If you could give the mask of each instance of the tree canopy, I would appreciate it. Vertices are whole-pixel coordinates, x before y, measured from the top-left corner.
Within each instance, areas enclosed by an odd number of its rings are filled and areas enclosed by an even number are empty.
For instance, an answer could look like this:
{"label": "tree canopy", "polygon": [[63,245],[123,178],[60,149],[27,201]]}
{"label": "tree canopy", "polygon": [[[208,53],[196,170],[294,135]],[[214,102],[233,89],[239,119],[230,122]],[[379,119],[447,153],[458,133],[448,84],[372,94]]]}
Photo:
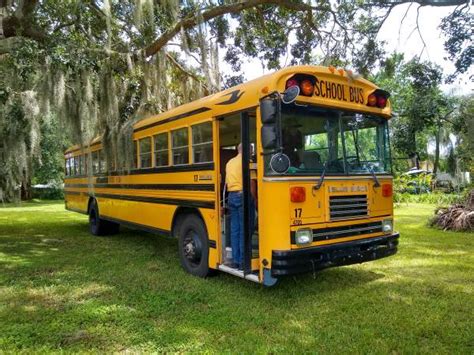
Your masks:
{"label": "tree canopy", "polygon": [[[102,134],[108,161],[127,158],[126,138],[134,121],[150,114],[160,112],[242,81],[244,77],[241,66],[243,57],[257,57],[267,69],[276,69],[283,65],[313,63],[347,65],[367,76],[384,56],[383,44],[376,40],[376,35],[394,7],[406,2],[367,1],[343,1],[225,0],[187,1],[167,0],[156,2],[151,0],[115,1],[0,0],[0,145],[4,166],[0,174],[0,186],[11,195],[14,188],[30,179],[34,160],[40,159],[43,120],[47,117],[57,120],[72,143],[87,144],[96,134]],[[412,1],[419,6],[459,5],[448,14],[442,24],[448,53],[455,61],[458,74],[464,72],[472,65],[472,46],[469,41],[469,7],[467,1],[421,1]],[[219,52],[232,67],[233,74],[222,74],[219,69]]]}

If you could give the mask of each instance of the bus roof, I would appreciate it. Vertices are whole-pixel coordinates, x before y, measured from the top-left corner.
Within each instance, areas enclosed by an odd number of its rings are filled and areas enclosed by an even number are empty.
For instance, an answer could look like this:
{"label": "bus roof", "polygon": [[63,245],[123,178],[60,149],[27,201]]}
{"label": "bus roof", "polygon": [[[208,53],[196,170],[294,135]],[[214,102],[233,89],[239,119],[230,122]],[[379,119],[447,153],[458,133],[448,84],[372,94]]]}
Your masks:
{"label": "bus roof", "polygon": [[[356,77],[349,71],[339,69],[337,70],[333,67],[303,65],[299,66],[290,66],[246,82],[222,91],[176,107],[167,111],[145,118],[135,123],[133,127],[134,131],[146,129],[149,126],[161,121],[170,121],[198,113],[210,111],[213,117],[217,117],[234,112],[257,106],[261,98],[275,91],[283,91],[285,88],[285,82],[295,74],[311,75],[318,77],[331,78],[338,82],[344,82],[374,90],[378,88],[376,85],[360,77]],[[81,145],[75,145],[67,150],[66,153],[77,150]],[[95,145],[100,143],[100,137],[96,137],[90,144]],[[384,116],[390,116],[389,110],[385,110]]]}

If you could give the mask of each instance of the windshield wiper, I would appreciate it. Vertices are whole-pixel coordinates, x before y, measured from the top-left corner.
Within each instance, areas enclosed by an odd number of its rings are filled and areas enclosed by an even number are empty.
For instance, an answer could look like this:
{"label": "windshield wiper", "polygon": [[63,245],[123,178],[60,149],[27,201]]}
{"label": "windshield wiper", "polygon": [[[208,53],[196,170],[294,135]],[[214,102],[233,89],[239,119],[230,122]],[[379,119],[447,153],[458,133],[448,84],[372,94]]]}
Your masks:
{"label": "windshield wiper", "polygon": [[[358,134],[357,134],[352,126],[350,126],[351,131],[352,131],[354,143],[356,150],[357,161],[359,162],[359,166],[360,164],[360,160],[359,156],[360,148],[358,140]],[[380,184],[374,170],[373,169],[370,164],[367,164],[367,169],[371,174],[375,182],[374,185],[374,187],[378,187],[381,185]],[[363,155],[363,159],[366,160],[365,157],[365,155]]]}
{"label": "windshield wiper", "polygon": [[371,173],[374,180],[375,181],[374,186],[375,187],[379,187],[380,185],[380,184],[376,175],[373,169],[370,165],[368,165],[368,169],[370,173]]}
{"label": "windshield wiper", "polygon": [[318,182],[314,187],[313,185],[313,190],[319,190],[321,187],[324,181],[326,171],[327,169],[328,163],[327,161],[324,165],[323,172],[322,170],[321,176]]}

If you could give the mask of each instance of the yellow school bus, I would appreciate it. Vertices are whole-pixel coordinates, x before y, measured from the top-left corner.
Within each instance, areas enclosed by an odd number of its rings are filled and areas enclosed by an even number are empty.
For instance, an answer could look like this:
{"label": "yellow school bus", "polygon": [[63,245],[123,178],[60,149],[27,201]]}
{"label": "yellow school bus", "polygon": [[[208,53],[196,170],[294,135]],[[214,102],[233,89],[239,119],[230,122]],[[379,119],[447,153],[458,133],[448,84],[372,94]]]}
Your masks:
{"label": "yellow school bus", "polygon": [[[185,270],[194,275],[204,277],[215,269],[270,286],[283,276],[379,259],[396,253],[399,235],[393,229],[392,177],[388,125],[391,114],[389,94],[368,81],[335,67],[295,66],[286,68],[138,122],[133,126],[134,166],[130,169],[107,167],[99,138],[86,147],[74,146],[66,151],[65,203],[67,210],[88,214],[91,234],[98,235],[117,233],[121,225],[177,238],[180,261]],[[242,270],[230,266],[230,221],[225,183],[225,164],[236,155],[238,143],[242,143],[244,257]],[[250,176],[257,176],[256,214],[251,212]],[[255,223],[249,219],[255,215]]]}

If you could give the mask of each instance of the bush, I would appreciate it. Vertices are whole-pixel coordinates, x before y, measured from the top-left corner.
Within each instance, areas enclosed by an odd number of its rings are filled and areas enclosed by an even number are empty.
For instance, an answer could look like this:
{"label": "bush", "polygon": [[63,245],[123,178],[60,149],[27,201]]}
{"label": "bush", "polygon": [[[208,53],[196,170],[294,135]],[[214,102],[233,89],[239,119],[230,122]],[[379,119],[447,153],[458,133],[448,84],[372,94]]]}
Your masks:
{"label": "bush", "polygon": [[433,193],[412,194],[405,192],[400,193],[394,193],[394,203],[423,203],[434,204],[439,206],[455,204],[460,202],[464,197],[460,194],[449,194],[437,192]]}
{"label": "bush", "polygon": [[432,174],[423,173],[416,175],[401,175],[395,178],[394,179],[394,191],[397,193],[409,193],[416,194],[425,193],[430,191],[433,177]]}
{"label": "bush", "polygon": [[464,199],[463,203],[457,203],[447,207],[441,207],[436,210],[434,218],[430,221],[431,226],[435,226],[443,229],[443,230],[466,231],[474,232],[474,190],[471,190],[467,196]]}
{"label": "bush", "polygon": [[42,200],[57,200],[64,199],[64,193],[63,188],[58,186],[53,186],[55,187],[41,188],[33,188],[33,198],[39,199]]}

